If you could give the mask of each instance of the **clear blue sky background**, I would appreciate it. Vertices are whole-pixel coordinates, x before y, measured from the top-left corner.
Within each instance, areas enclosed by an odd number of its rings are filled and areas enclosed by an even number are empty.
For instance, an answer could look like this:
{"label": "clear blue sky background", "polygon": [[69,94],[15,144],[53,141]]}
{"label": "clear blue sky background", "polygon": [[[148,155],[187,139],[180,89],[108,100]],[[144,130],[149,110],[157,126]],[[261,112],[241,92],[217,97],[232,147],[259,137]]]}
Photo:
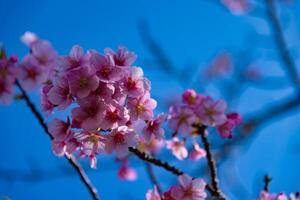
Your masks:
{"label": "clear blue sky background", "polygon": [[[37,33],[40,37],[48,39],[61,54],[66,54],[73,44],[81,44],[85,49],[94,48],[100,51],[106,47],[114,48],[121,44],[138,53],[138,63],[144,68],[146,76],[152,81],[153,95],[159,100],[165,99],[166,94],[179,97],[178,91],[183,91],[182,87],[167,74],[161,72],[154,62],[147,62],[154,59],[141,40],[137,27],[139,20],[144,19],[148,21],[152,33],[178,67],[188,70],[187,63],[202,67],[211,59],[213,54],[222,49],[241,49],[248,45],[246,35],[257,30],[264,33],[269,33],[265,22],[254,18],[233,16],[220,7],[205,0],[193,0],[187,1],[171,0],[128,0],[124,1],[82,0],[67,1],[57,0],[0,0],[0,39],[5,45],[7,52],[24,56],[28,50],[19,40],[20,36],[27,30]],[[65,176],[63,171],[55,177],[51,170],[67,166],[65,160],[56,157],[52,154],[48,138],[23,102],[16,102],[8,107],[0,107],[1,140],[0,151],[0,169],[22,170],[26,172],[42,170],[48,172],[42,181],[20,181],[6,182],[0,175],[0,197],[6,195],[16,200],[21,199],[42,200],[53,199],[89,199],[89,195],[77,176]],[[285,191],[292,192],[300,189],[300,151],[294,149],[300,145],[300,129],[299,124],[300,114],[294,113],[283,119],[263,128],[254,142],[244,153],[234,159],[237,173],[245,188],[253,195],[261,185],[261,178],[266,171],[274,177],[271,188],[275,192]],[[99,157],[98,171],[88,170],[88,174],[99,190],[102,199],[109,200],[130,199],[135,200],[144,199],[146,190],[152,187],[145,172],[143,162],[134,161],[139,173],[139,179],[135,182],[124,182],[117,179],[116,172],[119,166],[111,162],[111,157]],[[285,96],[291,94],[291,87],[278,92],[267,92],[252,88],[241,96],[241,103],[237,109],[244,113],[261,108],[266,104],[271,104]],[[290,14],[285,19],[284,26],[288,24],[289,36],[288,40],[294,56],[297,60],[299,53],[300,4],[297,0],[292,7],[285,7],[284,11],[290,10]],[[165,189],[174,183],[175,177],[157,168],[156,172]],[[280,75],[284,74],[275,63],[263,66],[263,72]],[[272,48],[271,40],[266,39],[270,35],[261,35],[261,48]],[[203,85],[212,96],[219,96],[212,87]],[[231,187],[224,183],[223,187],[233,200]],[[190,162],[175,163],[188,171]],[[38,106],[39,100],[36,93],[30,93]],[[221,171],[221,181],[226,178],[224,174],[225,166]],[[164,157],[174,163],[174,158]],[[203,161],[193,166],[194,170]],[[88,169],[87,163],[83,162],[84,166]],[[162,105],[159,109],[166,111]]]}

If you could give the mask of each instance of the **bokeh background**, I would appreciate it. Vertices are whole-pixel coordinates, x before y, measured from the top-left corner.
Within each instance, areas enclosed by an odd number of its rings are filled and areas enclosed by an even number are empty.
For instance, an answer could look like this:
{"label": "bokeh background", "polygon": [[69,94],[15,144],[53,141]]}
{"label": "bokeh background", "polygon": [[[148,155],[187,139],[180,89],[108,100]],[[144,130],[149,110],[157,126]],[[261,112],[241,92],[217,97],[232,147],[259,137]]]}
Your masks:
{"label": "bokeh background", "polygon": [[[0,0],[0,40],[9,54],[17,54],[21,58],[29,51],[20,41],[20,36],[26,31],[31,31],[50,41],[60,54],[67,54],[72,45],[79,44],[86,49],[96,49],[100,51],[107,47],[115,48],[119,45],[126,46],[138,55],[137,65],[141,65],[152,84],[152,95],[160,103],[157,112],[166,112],[170,103],[179,99],[181,92],[188,88],[192,88],[216,98],[226,98],[232,110],[241,112],[247,118],[261,120],[260,126],[243,139],[234,134],[234,139],[223,141],[212,132],[210,137],[215,151],[221,155],[218,159],[221,187],[230,198],[238,200],[255,199],[263,186],[263,175],[268,174],[273,178],[270,188],[272,192],[294,192],[300,190],[300,149],[300,113],[294,100],[297,96],[297,89],[292,85],[280,56],[273,36],[274,32],[265,10],[264,0],[255,1],[256,7],[250,12],[240,15],[235,15],[217,1],[211,0],[192,0],[188,1],[174,0],[125,0],[84,0],[63,1],[59,0]],[[52,154],[49,140],[23,101],[17,101],[8,107],[0,106],[0,134],[1,138],[0,153],[0,198],[8,196],[12,199],[90,199],[89,194],[65,160],[56,157]],[[127,182],[118,179],[117,172],[119,165],[112,157],[100,156],[97,170],[90,169],[86,161],[81,162],[104,200],[128,199],[133,200],[144,199],[146,191],[153,187],[146,172],[144,163],[136,159],[132,159],[132,165],[137,169],[139,176],[136,182]],[[300,58],[300,2],[296,0],[288,2],[276,1],[277,11],[288,47],[299,74]],[[177,162],[169,152],[164,151],[158,156],[195,176],[204,176],[205,159],[197,162],[187,161]],[[176,177],[154,166],[156,176],[165,190],[176,181]],[[211,74],[216,59],[223,54],[229,55],[231,65],[223,71]],[[39,106],[38,93],[33,91],[30,95]],[[276,113],[272,113],[272,108],[280,105],[284,108]],[[230,145],[230,151],[222,148],[234,140],[235,145]],[[292,106],[288,104],[291,99]]]}

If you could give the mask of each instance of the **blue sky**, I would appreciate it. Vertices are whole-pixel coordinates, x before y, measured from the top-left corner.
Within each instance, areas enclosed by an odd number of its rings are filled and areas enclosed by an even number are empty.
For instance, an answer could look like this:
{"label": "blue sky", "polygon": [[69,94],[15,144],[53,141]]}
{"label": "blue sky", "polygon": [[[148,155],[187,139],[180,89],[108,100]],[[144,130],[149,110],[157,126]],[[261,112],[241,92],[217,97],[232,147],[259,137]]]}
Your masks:
{"label": "blue sky", "polygon": [[[268,33],[269,29],[265,21],[252,17],[234,16],[220,7],[208,2],[209,0],[174,1],[118,0],[105,1],[101,0],[70,1],[50,0],[0,0],[0,38],[9,54],[25,55],[28,50],[19,40],[20,36],[26,31],[31,31],[50,41],[60,54],[66,54],[74,44],[80,44],[86,49],[96,49],[100,51],[107,47],[115,48],[119,45],[124,45],[138,54],[137,64],[144,68],[147,77],[151,80],[153,96],[160,100],[166,99],[166,94],[179,98],[179,92],[185,89],[170,75],[162,72],[154,61],[156,61],[141,40],[137,26],[138,22],[144,19],[148,22],[153,35],[166,51],[178,68],[188,70],[201,70],[217,51],[224,49],[237,50],[243,49],[249,45],[246,35],[253,34],[258,30],[263,34],[258,37],[258,50],[274,49]],[[13,199],[89,199],[88,193],[76,176],[65,176],[63,171],[55,178],[50,170],[59,169],[66,164],[64,160],[56,157],[51,152],[49,140],[33,116],[23,102],[16,102],[8,107],[0,107],[1,130],[0,169],[11,169],[28,171],[40,169],[49,173],[49,177],[37,182],[31,181],[23,181],[7,182],[0,177],[0,196],[8,195]],[[261,184],[260,180],[266,171],[274,177],[270,188],[276,192],[285,191],[290,192],[299,190],[300,184],[299,178],[300,156],[299,151],[294,151],[294,146],[299,146],[300,138],[299,133],[300,129],[299,124],[300,114],[295,112],[278,121],[263,127],[254,141],[243,154],[234,158],[237,173],[244,186],[253,195]],[[152,187],[144,170],[144,163],[137,161],[133,162],[139,173],[139,180],[131,183],[118,180],[116,174],[118,166],[111,162],[111,157],[100,157],[98,171],[88,170],[89,175],[99,190],[102,199],[144,199],[145,192]],[[267,104],[271,104],[292,93],[291,87],[275,92],[268,92],[250,87],[240,98],[241,102],[237,109],[243,113],[257,110]],[[299,40],[300,26],[300,4],[298,0],[292,7],[284,7],[282,14],[284,18],[283,25],[289,34],[287,40],[299,67],[298,59],[300,44]],[[155,169],[166,190],[174,182],[175,177],[159,169]],[[273,63],[268,67],[263,67],[263,71],[268,74],[283,75],[278,64]],[[162,157],[183,168],[188,168],[191,163],[177,163],[166,153]],[[202,85],[208,94],[218,97],[219,93],[210,85]],[[233,198],[231,189],[224,183],[223,188]],[[39,102],[37,94],[33,92],[31,96],[38,106]],[[221,181],[226,178],[223,174],[224,166],[221,170]],[[266,59],[276,59],[276,52]],[[164,107],[160,105],[159,110],[166,111]],[[188,81],[195,77],[186,77]],[[87,163],[83,162],[84,166],[88,169]],[[188,65],[197,66],[189,69]],[[261,60],[262,65],[268,63]],[[195,82],[193,86],[201,83]]]}

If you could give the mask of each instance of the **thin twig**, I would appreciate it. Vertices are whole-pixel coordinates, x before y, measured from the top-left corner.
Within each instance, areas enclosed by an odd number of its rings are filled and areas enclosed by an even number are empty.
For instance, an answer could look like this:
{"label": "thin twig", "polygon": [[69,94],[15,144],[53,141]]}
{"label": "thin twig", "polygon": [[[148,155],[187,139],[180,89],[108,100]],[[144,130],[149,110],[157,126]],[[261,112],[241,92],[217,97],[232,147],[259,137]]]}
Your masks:
{"label": "thin twig", "polygon": [[273,29],[273,35],[279,56],[280,56],[282,61],[286,68],[286,70],[291,81],[295,87],[298,93],[300,93],[300,78],[299,78],[296,65],[289,51],[285,40],[283,31],[281,27],[279,19],[277,15],[276,7],[274,1],[275,0],[265,0],[266,2],[266,7],[269,20],[271,25]]}
{"label": "thin twig", "polygon": [[[128,147],[129,151],[138,157],[142,160],[146,162],[148,162],[155,165],[160,167],[168,171],[177,176],[183,175],[184,173],[184,172],[177,168],[173,166],[172,166],[166,162],[153,157],[152,156],[147,154],[144,152],[139,151],[137,148],[133,147]],[[211,194],[211,195],[216,197],[217,196],[217,192],[215,192],[212,186],[208,184],[207,183],[206,188]],[[220,200],[222,200],[221,198]]]}
{"label": "thin twig", "polygon": [[263,180],[264,182],[264,191],[269,192],[269,189],[270,183],[272,180],[272,178],[270,176],[266,175],[265,175]]}
{"label": "thin twig", "polygon": [[[74,168],[79,175],[81,180],[85,185],[93,199],[96,200],[100,200],[100,198],[98,195],[97,190],[93,185],[89,178],[82,167],[77,163],[76,159],[72,156],[68,157],[69,156],[65,156],[65,157],[73,168]],[[47,124],[44,121],[42,116],[35,106],[31,101],[29,97],[26,92],[18,81],[16,81],[16,84],[18,88],[19,88],[22,94],[23,98],[27,105],[30,109],[36,118],[38,119],[39,123],[52,141],[53,137],[48,130]]]}
{"label": "thin twig", "polygon": [[206,152],[206,156],[210,173],[211,180],[211,184],[213,189],[216,193],[217,196],[216,197],[221,200],[226,200],[226,198],[225,196],[220,189],[219,186],[217,174],[217,170],[216,163],[212,155],[210,145],[207,137],[205,132],[205,128],[201,127],[198,127],[198,132],[201,137]]}
{"label": "thin twig", "polygon": [[157,191],[158,189],[159,194],[162,194],[162,190],[160,185],[154,173],[154,171],[152,165],[149,164],[151,163],[146,162],[145,165],[146,165],[146,169],[148,173],[150,179],[153,185],[156,185]]}

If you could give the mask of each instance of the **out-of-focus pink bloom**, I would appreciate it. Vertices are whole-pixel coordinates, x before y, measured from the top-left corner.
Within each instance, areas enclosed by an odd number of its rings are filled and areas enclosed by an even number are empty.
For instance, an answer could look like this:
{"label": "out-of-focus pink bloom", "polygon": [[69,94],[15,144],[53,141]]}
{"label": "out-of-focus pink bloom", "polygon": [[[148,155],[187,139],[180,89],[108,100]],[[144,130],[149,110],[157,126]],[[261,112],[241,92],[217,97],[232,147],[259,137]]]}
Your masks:
{"label": "out-of-focus pink bloom", "polygon": [[154,99],[150,98],[150,94],[151,93],[147,92],[141,97],[137,98],[129,98],[128,101],[128,108],[130,112],[131,121],[132,120],[142,119],[145,120],[151,120],[153,117],[153,111],[156,107],[157,106],[157,102]]}
{"label": "out-of-focus pink bloom", "polygon": [[186,90],[182,95],[182,99],[183,103],[184,103],[191,107],[195,107],[195,106],[199,105],[204,97],[205,96],[203,96],[199,94],[194,90],[190,89]]}
{"label": "out-of-focus pink bloom", "polygon": [[175,200],[172,196],[172,191],[175,186],[172,186],[168,191],[163,193],[162,198],[162,200]]}
{"label": "out-of-focus pink bloom", "polygon": [[189,176],[184,174],[184,175],[179,176],[178,180],[179,184],[179,185],[174,186],[171,191],[171,193],[172,197],[176,200],[204,200],[206,197],[205,188],[206,184],[203,179],[199,179],[199,178],[193,180],[192,177]]}
{"label": "out-of-focus pink bloom", "polygon": [[39,41],[39,39],[36,34],[28,31],[24,33],[21,37],[21,41],[29,47],[31,47],[35,42]]}
{"label": "out-of-focus pink bloom", "polygon": [[164,140],[160,139],[153,138],[149,141],[150,140],[145,140],[145,138],[141,137],[139,137],[138,145],[138,149],[142,151],[150,154],[154,154],[160,151],[163,147],[165,143]]}
{"label": "out-of-focus pink bloom", "polygon": [[5,58],[0,58],[0,79],[3,80],[7,81],[9,85],[9,83],[13,84],[16,78],[16,76],[17,70],[15,66],[15,62],[12,62],[9,58],[9,60]]}
{"label": "out-of-focus pink bloom", "polygon": [[13,88],[13,84],[3,79],[0,79],[0,104],[8,105],[13,99],[14,90]]}
{"label": "out-of-focus pink bloom", "polygon": [[[44,71],[44,72],[51,73],[52,69],[53,71],[57,64],[57,62],[58,56],[56,52],[53,48],[49,42],[43,40],[36,42],[31,46],[31,54],[36,60],[40,68],[41,67]],[[47,76],[49,75],[48,73]]]}
{"label": "out-of-focus pink bloom", "polygon": [[19,68],[18,69],[18,79],[22,85],[25,90],[29,90],[35,88],[36,88],[42,84],[46,79],[47,74],[43,71],[44,69],[38,64],[36,59],[33,56],[29,55],[24,58],[24,59],[20,64]]}
{"label": "out-of-focus pink bloom", "polygon": [[54,104],[49,101],[48,94],[50,90],[53,86],[52,84],[47,84],[42,87],[41,96],[41,102],[42,110],[47,113],[49,114],[52,113],[52,112],[54,108]]}
{"label": "out-of-focus pink bloom", "polygon": [[150,120],[147,122],[146,127],[144,127],[143,131],[145,139],[149,141],[154,138],[158,139],[162,139],[164,136],[164,130],[161,126],[161,125],[166,119],[166,115],[162,114],[159,114],[156,119]]}
{"label": "out-of-focus pink bloom", "polygon": [[128,166],[128,164],[122,164],[122,165],[118,172],[118,177],[123,180],[129,181],[133,181],[137,179],[137,173],[135,169]]}
{"label": "out-of-focus pink bloom", "polygon": [[105,56],[101,55],[96,52],[91,52],[91,62],[92,64],[95,68],[97,72],[97,75],[101,81],[109,83],[112,83],[117,81],[124,77],[123,76],[124,71],[119,68],[115,66],[113,58],[109,56]]}
{"label": "out-of-focus pink bloom", "polygon": [[72,123],[74,127],[78,128],[82,128],[86,130],[95,130],[99,128],[101,128],[101,120],[102,122],[104,116],[104,112],[106,108],[106,105],[103,100],[96,96],[95,96],[84,99],[82,99],[78,101],[79,107],[75,108],[71,111],[73,120]]}
{"label": "out-of-focus pink bloom", "polygon": [[71,124],[69,119],[68,117],[67,122],[65,122],[59,119],[55,119],[51,122],[50,122],[48,126],[48,130],[55,139],[61,141],[65,140],[67,138],[71,131]]}
{"label": "out-of-focus pink bloom", "polygon": [[134,131],[126,126],[121,126],[117,128],[112,130],[106,137],[105,144],[105,148],[106,152],[110,154],[111,153],[114,151],[116,152],[116,156],[119,158],[121,158],[125,157],[128,153],[128,147],[135,145],[137,141],[137,137]]}
{"label": "out-of-focus pink bloom", "polygon": [[225,113],[226,107],[227,107],[225,102],[221,100],[215,101],[211,98],[210,97],[206,97],[202,102],[200,106],[196,109],[196,113],[200,120],[203,125],[210,126],[217,126],[222,124],[226,122],[226,117]]}
{"label": "out-of-focus pink bloom", "polygon": [[54,105],[58,106],[59,109],[62,110],[68,107],[71,103],[73,98],[71,94],[68,82],[68,79],[65,77],[57,77],[53,82],[53,87],[49,90],[48,95],[47,95],[50,102]]}
{"label": "out-of-focus pink bloom", "polygon": [[195,161],[200,159],[206,156],[206,151],[202,148],[198,145],[200,144],[195,143],[193,146],[193,148],[189,156],[190,159]]}
{"label": "out-of-focus pink bloom", "polygon": [[280,193],[279,193],[276,200],[290,200],[286,195],[286,194],[282,192]]}
{"label": "out-of-focus pink bloom", "polygon": [[230,10],[232,14],[236,15],[240,15],[244,14],[250,10],[250,5],[249,0],[221,0],[222,3]]}
{"label": "out-of-focus pink bloom", "polygon": [[73,70],[68,73],[67,77],[69,81],[70,90],[72,94],[73,95],[77,97],[82,98],[87,97],[90,93],[90,92],[94,91],[98,88],[99,82],[99,81],[98,77],[94,74],[90,68],[86,67],[81,67],[77,69],[75,69]]}
{"label": "out-of-focus pink bloom", "polygon": [[128,111],[125,107],[119,105],[118,103],[114,103],[114,101],[112,100],[110,105],[108,105],[105,111],[104,117],[102,122],[101,124],[101,128],[106,130],[109,129],[114,129],[118,127],[119,126],[125,125],[128,120],[130,119]]}
{"label": "out-of-focus pink bloom", "polygon": [[97,165],[97,162],[96,155],[104,152],[105,144],[105,138],[101,134],[96,131],[83,131],[78,135],[76,136],[77,140],[81,143],[81,152],[80,156],[83,157],[81,156],[85,157],[85,156],[89,157],[91,167],[95,169]]}
{"label": "out-of-focus pink bloom", "polygon": [[154,186],[154,188],[150,190],[147,191],[146,196],[146,200],[161,200],[161,198],[156,186]]}
{"label": "out-of-focus pink bloom", "polygon": [[232,138],[232,132],[233,128],[234,128],[238,125],[242,123],[242,117],[237,113],[231,113],[227,114],[227,121],[223,124],[219,126],[217,126],[217,129],[222,138]]}
{"label": "out-of-focus pink bloom", "polygon": [[87,55],[85,55],[83,48],[78,45],[74,45],[71,50],[70,49],[69,55],[65,56],[60,58],[60,65],[63,70],[69,70],[74,69],[78,67],[85,66],[87,66],[88,62],[88,58]]}
{"label": "out-of-focus pink bloom", "polygon": [[192,126],[196,121],[196,117],[194,113],[189,107],[185,106],[180,106],[174,105],[176,106],[171,106],[169,110],[168,123],[169,121],[169,127],[177,131],[182,134],[182,135],[187,136],[191,133],[193,128]]}
{"label": "out-of-focus pink bloom", "polygon": [[276,194],[271,194],[265,191],[261,191],[260,195],[259,200],[274,200],[276,198]]}
{"label": "out-of-focus pink bloom", "polygon": [[130,68],[127,76],[125,76],[122,86],[123,92],[127,94],[130,97],[134,97],[132,98],[138,97],[144,94],[145,92],[145,91],[149,90],[150,86],[149,81],[144,78],[143,75],[143,71],[141,68],[137,67],[134,67]]}
{"label": "out-of-focus pink bloom", "polygon": [[206,72],[206,76],[209,78],[216,78],[214,77],[225,75],[229,73],[233,66],[232,56],[228,53],[227,52],[223,52],[218,54],[210,65]]}
{"label": "out-of-focus pink bloom", "polygon": [[184,141],[180,141],[177,137],[173,137],[175,138],[171,138],[173,139],[169,141],[166,141],[166,145],[167,149],[171,150],[172,154],[179,160],[183,160],[183,159],[187,158],[188,154],[188,152],[186,148],[185,143]]}
{"label": "out-of-focus pink bloom", "polygon": [[119,67],[127,67],[132,65],[136,59],[137,56],[132,52],[130,52],[124,47],[118,47],[118,49],[115,53],[112,49],[109,48],[105,49],[105,53],[113,58],[115,65]]}

